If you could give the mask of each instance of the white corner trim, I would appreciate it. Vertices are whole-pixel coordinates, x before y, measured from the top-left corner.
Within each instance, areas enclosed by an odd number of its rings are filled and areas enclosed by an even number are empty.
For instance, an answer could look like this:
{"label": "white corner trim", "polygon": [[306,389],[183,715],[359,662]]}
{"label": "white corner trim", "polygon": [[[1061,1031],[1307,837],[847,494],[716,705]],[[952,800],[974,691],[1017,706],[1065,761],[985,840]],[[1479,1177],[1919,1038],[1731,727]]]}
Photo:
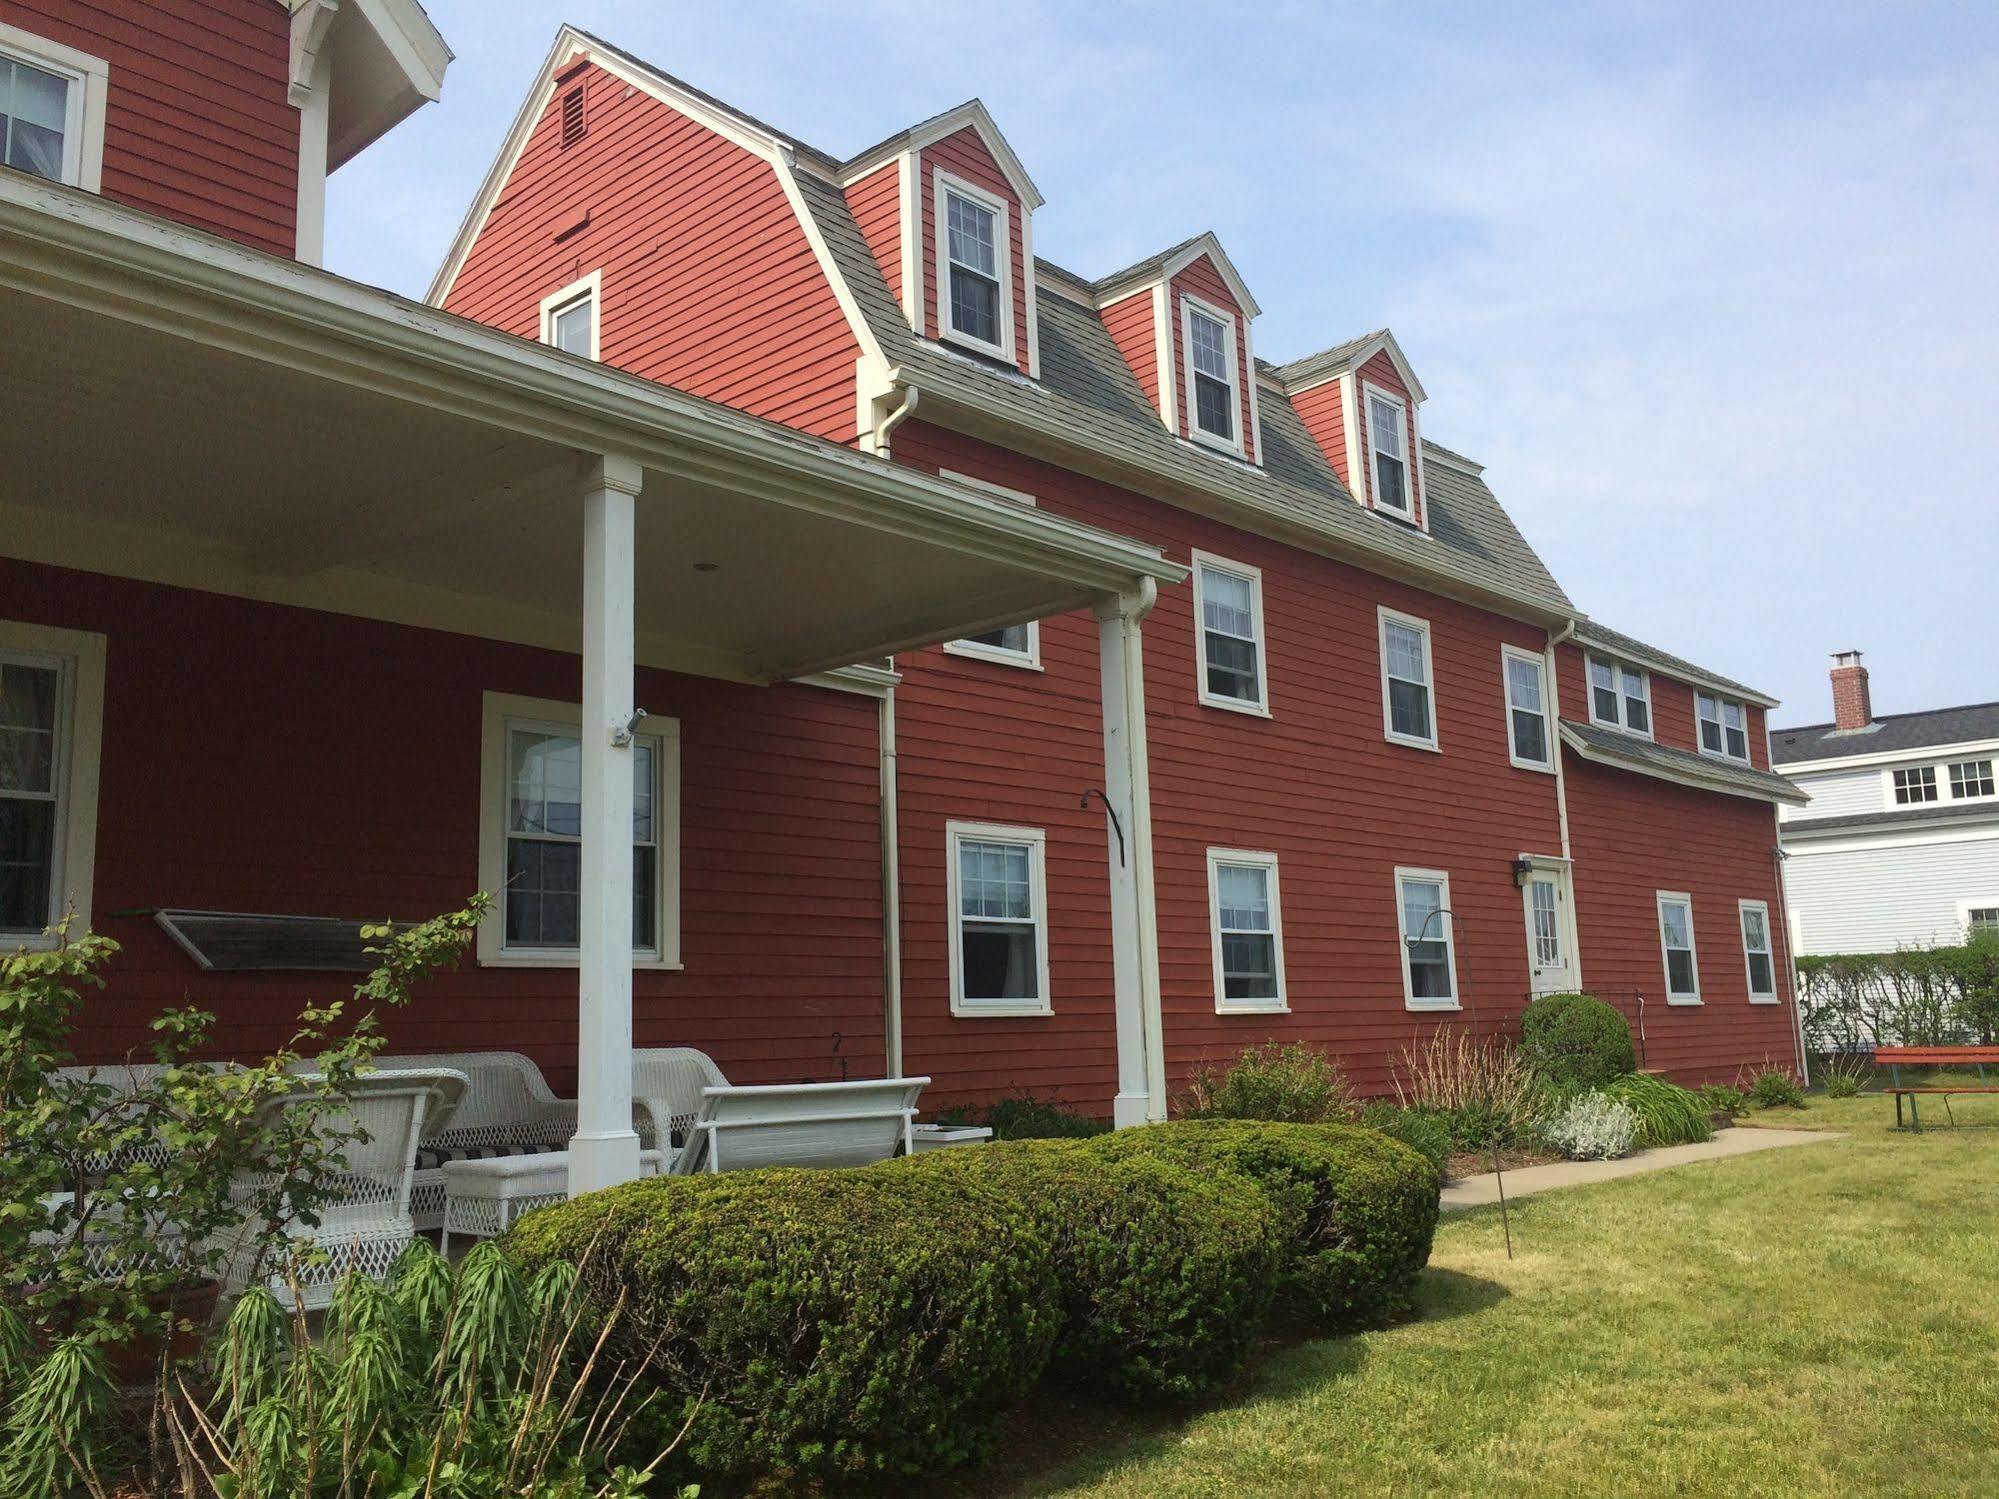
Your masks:
{"label": "white corner trim", "polygon": [[[1053,1013],[1049,973],[1049,918],[1046,882],[1046,835],[1043,829],[953,819],[946,822],[947,929],[949,953],[949,994],[951,1015],[963,1018],[1048,1016]],[[1029,877],[1036,948],[1038,999],[1029,1000],[967,1000],[964,993],[959,845],[961,841],[987,841],[1025,845],[1029,852]]]}
{"label": "white corner trim", "polygon": [[924,300],[924,281],[921,242],[920,173],[914,153],[906,151],[897,157],[899,202],[899,228],[902,264],[901,302],[905,317],[912,331],[921,335]]}
{"label": "white corner trim", "polygon": [[554,322],[557,314],[587,297],[590,309],[590,359],[601,359],[602,271],[597,269],[541,299],[539,306],[539,341],[545,344],[554,345]]}
{"label": "white corner trim", "polygon": [[1351,370],[1339,376],[1342,421],[1345,432],[1344,456],[1347,468],[1346,480],[1354,501],[1365,509],[1371,509],[1372,478],[1363,461],[1363,451],[1358,412],[1357,382]]}
{"label": "white corner trim", "polygon": [[[1274,852],[1211,847],[1205,852],[1208,883],[1208,923],[1210,928],[1215,1010],[1218,1015],[1281,1014],[1290,1012],[1286,987],[1279,859]],[[1220,922],[1219,873],[1224,866],[1257,868],[1266,871],[1270,909],[1273,962],[1277,993],[1275,998],[1236,1000],[1226,998],[1222,927]]]}
{"label": "white corner trim", "polygon": [[1177,434],[1178,428],[1174,347],[1168,285],[1162,281],[1152,288],[1154,332],[1157,355],[1158,404],[1162,420],[1168,431]]}
{"label": "white corner trim", "polygon": [[[1234,314],[1191,293],[1181,292],[1179,323],[1184,361],[1182,397],[1186,414],[1186,436],[1191,441],[1241,458],[1245,457],[1242,372],[1238,355],[1238,320]],[[1192,318],[1197,312],[1221,325],[1225,332],[1225,351],[1229,375],[1231,439],[1223,439],[1201,427],[1197,421],[1196,370],[1192,352]]]}
{"label": "white corner trim", "polygon": [[[50,898],[51,923],[70,911],[76,920],[72,938],[92,930],[96,836],[99,810],[107,647],[106,635],[0,619],[0,654],[17,654],[54,667],[60,672],[61,697],[57,705],[59,757],[54,769],[57,819]],[[19,945],[41,950],[54,946],[53,939],[39,932],[0,937],[0,951]]]}
{"label": "white corner trim", "polygon": [[[1776,949],[1769,904],[1765,900],[1739,899],[1738,904],[1738,930],[1744,955],[1746,993],[1750,1003],[1774,1005],[1780,1002]],[[1753,909],[1762,915],[1765,947],[1763,951],[1769,962],[1772,988],[1768,991],[1759,993],[1755,986],[1746,921],[1747,913]]]}
{"label": "white corner trim", "polygon": [[[1378,604],[1377,642],[1384,739],[1390,743],[1441,753],[1438,695],[1432,649],[1432,628],[1429,620]],[[1418,632],[1421,637],[1425,678],[1423,685],[1428,695],[1429,736],[1417,736],[1399,732],[1393,726],[1387,647],[1387,629],[1392,622]]]}
{"label": "white corner trim", "polygon": [[[1687,892],[1660,890],[1655,892],[1655,914],[1658,928],[1667,1001],[1670,1005],[1692,1006],[1701,1004],[1697,936],[1692,898]],[[1693,991],[1677,993],[1672,989],[1669,949],[1666,941],[1665,908],[1670,902],[1684,905],[1687,919],[1688,951],[1693,972]]]}
{"label": "white corner trim", "polygon": [[[1007,200],[938,166],[931,171],[934,242],[933,249],[937,315],[936,338],[1011,363],[1017,363],[1014,324],[1014,290],[1012,280],[1012,206]],[[999,343],[992,344],[957,329],[951,321],[949,302],[949,228],[945,194],[955,194],[993,212],[995,219],[996,274],[999,285]]]}
{"label": "white corner trim", "polygon": [[68,84],[65,113],[63,183],[91,193],[100,193],[110,66],[104,59],[0,21],[0,52],[62,77]]}
{"label": "white corner trim", "polygon": [[[1190,565],[1193,575],[1193,641],[1198,700],[1200,704],[1265,718],[1272,718],[1267,677],[1269,635],[1263,597],[1261,569],[1197,549],[1190,552]],[[1204,574],[1208,569],[1247,579],[1251,585],[1259,701],[1254,703],[1209,692],[1205,643],[1206,630],[1202,586]]]}
{"label": "white corner trim", "polygon": [[[1393,891],[1399,952],[1398,959],[1402,977],[1406,1010],[1419,1013],[1454,1012],[1462,1010],[1462,998],[1456,971],[1455,922],[1448,870],[1396,865],[1393,871]],[[1412,954],[1408,944],[1412,940],[1444,942],[1452,996],[1448,1001],[1432,998],[1417,998],[1413,992]],[[1413,933],[1408,930],[1402,887],[1405,881],[1436,883],[1439,887],[1439,907],[1446,914],[1430,928]]]}

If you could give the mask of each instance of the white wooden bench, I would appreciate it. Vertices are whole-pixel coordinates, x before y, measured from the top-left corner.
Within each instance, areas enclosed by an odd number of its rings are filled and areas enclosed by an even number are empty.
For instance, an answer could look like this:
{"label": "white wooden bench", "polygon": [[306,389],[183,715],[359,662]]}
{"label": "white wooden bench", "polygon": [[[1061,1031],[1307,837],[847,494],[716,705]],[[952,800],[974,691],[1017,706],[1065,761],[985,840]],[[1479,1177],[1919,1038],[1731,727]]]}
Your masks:
{"label": "white wooden bench", "polygon": [[906,1154],[914,1151],[913,1126],[917,1100],[931,1078],[921,1077],[808,1084],[703,1088],[700,1107],[685,1145],[673,1159],[673,1174],[732,1171],[774,1166],[829,1168],[869,1165],[892,1157],[899,1146]]}

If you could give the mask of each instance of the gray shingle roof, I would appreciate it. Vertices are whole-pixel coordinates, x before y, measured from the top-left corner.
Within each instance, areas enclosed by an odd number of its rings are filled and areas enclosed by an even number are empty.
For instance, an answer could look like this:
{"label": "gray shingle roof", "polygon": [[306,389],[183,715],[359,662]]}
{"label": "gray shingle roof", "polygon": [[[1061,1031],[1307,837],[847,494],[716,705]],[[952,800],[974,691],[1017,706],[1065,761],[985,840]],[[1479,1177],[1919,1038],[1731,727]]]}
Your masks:
{"label": "gray shingle roof", "polygon": [[1789,819],[1783,824],[1784,832],[1829,832],[1878,826],[1987,820],[1999,824],[1999,804],[1986,802],[1981,804],[1905,808],[1873,813]]}
{"label": "gray shingle roof", "polygon": [[1098,289],[1113,287],[1125,281],[1141,277],[1157,271],[1173,258],[1206,238],[1209,231],[1202,231],[1180,242],[1110,274],[1096,279],[1091,285]]}
{"label": "gray shingle roof", "polygon": [[1772,756],[1777,763],[1794,764],[1861,754],[1892,753],[1999,738],[1999,701],[1881,717],[1862,730],[1843,731],[1828,723],[1772,731]]}
{"label": "gray shingle roof", "polygon": [[1638,639],[1608,628],[1591,619],[1579,624],[1574,639],[1586,648],[1594,647],[1623,659],[1699,685],[1704,685],[1766,705],[1773,705],[1775,700],[1756,689],[1707,670]]}
{"label": "gray shingle roof", "polygon": [[1805,792],[1784,776],[1725,760],[1659,744],[1615,730],[1564,719],[1560,725],[1563,740],[1585,758],[1640,773],[1730,794],[1765,800],[1803,804],[1807,799]]}
{"label": "gray shingle roof", "polygon": [[1332,347],[1273,368],[1274,377],[1287,384],[1343,373],[1358,353],[1386,333],[1387,329],[1376,329]]}

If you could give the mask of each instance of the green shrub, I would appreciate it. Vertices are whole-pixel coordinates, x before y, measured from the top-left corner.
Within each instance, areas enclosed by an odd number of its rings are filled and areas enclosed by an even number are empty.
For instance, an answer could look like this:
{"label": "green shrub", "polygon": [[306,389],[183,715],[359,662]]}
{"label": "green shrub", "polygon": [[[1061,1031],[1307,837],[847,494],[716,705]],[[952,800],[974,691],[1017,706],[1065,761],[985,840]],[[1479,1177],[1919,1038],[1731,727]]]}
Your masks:
{"label": "green shrub", "polygon": [[889,1169],[946,1173],[986,1183],[1031,1210],[1053,1253],[1054,1283],[1064,1319],[1055,1344],[1055,1369],[1069,1378],[1133,1400],[1186,1402],[1220,1389],[1240,1369],[1271,1305],[1281,1244],[1278,1216],[1267,1195],[1249,1180],[1227,1175],[1201,1175],[1168,1161],[1136,1155],[1108,1156],[1081,1141],[1022,1141],[926,1153]]}
{"label": "green shrub", "polygon": [[1698,1094],[1656,1076],[1632,1074],[1607,1084],[1601,1091],[1611,1099],[1628,1105],[1639,1120],[1636,1146],[1640,1149],[1708,1141],[1713,1135],[1708,1109]]}
{"label": "green shrub", "polygon": [[1629,1024],[1611,1005],[1585,993],[1548,995],[1531,1003],[1523,1016],[1521,1050],[1529,1065],[1549,1083],[1564,1088],[1595,1089],[1635,1070],[1635,1058]]}
{"label": "green shrub", "polygon": [[1184,1117],[1242,1119],[1298,1123],[1349,1122],[1358,1107],[1351,1087],[1340,1066],[1321,1050],[1301,1041],[1283,1045],[1272,1042],[1246,1048],[1218,1071],[1204,1064],[1192,1077],[1181,1111]]}
{"label": "green shrub", "polygon": [[1806,1101],[1804,1091],[1788,1072],[1772,1067],[1767,1067],[1755,1076],[1748,1091],[1748,1096],[1755,1107],[1762,1109],[1785,1107],[1803,1109]]}
{"label": "green shrub", "polygon": [[981,1125],[991,1128],[996,1140],[1048,1139],[1077,1139],[1094,1137],[1108,1132],[1110,1126],[1102,1121],[1072,1112],[1051,1101],[1038,1098],[1028,1093],[1001,1099],[984,1109],[957,1107],[938,1114],[938,1122],[949,1124]]}
{"label": "green shrub", "polygon": [[556,1262],[582,1263],[581,1284],[593,1308],[624,1307],[613,1359],[651,1356],[661,1431],[688,1430],[677,1455],[705,1474],[805,1485],[845,1477],[874,1483],[940,1470],[984,1455],[997,1425],[1045,1367],[1060,1315],[1047,1290],[1055,1278],[1049,1250],[1027,1207],[965,1173],[943,1170],[771,1170],[629,1183],[531,1213],[508,1234],[507,1246],[530,1272]]}
{"label": "green shrub", "polygon": [[1710,1113],[1722,1113],[1732,1119],[1742,1114],[1749,1107],[1746,1095],[1738,1089],[1722,1084],[1708,1083],[1697,1090],[1700,1100]]}
{"label": "green shrub", "polygon": [[1454,1145],[1450,1121],[1447,1116],[1424,1110],[1401,1108],[1384,1100],[1375,1100],[1363,1109],[1359,1122],[1407,1145],[1432,1163],[1441,1178],[1444,1174]]}
{"label": "green shrub", "polygon": [[1252,1177],[1270,1194],[1280,1214],[1285,1246],[1278,1291],[1288,1310],[1329,1331],[1381,1325],[1411,1310],[1414,1283],[1428,1259],[1437,1219],[1440,1179],[1434,1167],[1414,1150],[1375,1131],[1351,1125],[1306,1125],[1201,1119],[1149,1126],[1106,1136],[1089,1147],[1112,1158],[1142,1155],[1165,1159],[1205,1172],[1233,1172]]}
{"label": "green shrub", "polygon": [[1834,1053],[1822,1058],[1820,1064],[1820,1076],[1823,1090],[1827,1097],[1837,1099],[1858,1096],[1871,1071],[1871,1060],[1865,1053]]}

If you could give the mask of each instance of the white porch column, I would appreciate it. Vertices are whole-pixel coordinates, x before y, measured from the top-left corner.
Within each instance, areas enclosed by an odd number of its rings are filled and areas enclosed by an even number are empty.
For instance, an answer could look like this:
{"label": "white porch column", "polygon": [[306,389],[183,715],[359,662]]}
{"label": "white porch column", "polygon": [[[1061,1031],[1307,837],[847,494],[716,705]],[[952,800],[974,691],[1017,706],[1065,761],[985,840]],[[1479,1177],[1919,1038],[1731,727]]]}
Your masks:
{"label": "white porch column", "polygon": [[1105,749],[1105,793],[1119,826],[1108,829],[1119,1087],[1114,1103],[1114,1122],[1120,1128],[1165,1118],[1165,1087],[1141,629],[1141,622],[1156,600],[1156,585],[1147,579],[1141,592],[1105,598],[1098,605],[1102,715]]}
{"label": "white porch column", "polygon": [[644,481],[640,464],[622,457],[604,457],[587,470],[582,491],[584,532],[582,669],[578,1127],[570,1142],[568,1187],[571,1196],[638,1177],[639,1148],[631,1116],[632,989],[632,842],[634,779],[631,722],[634,713],[635,499]]}

